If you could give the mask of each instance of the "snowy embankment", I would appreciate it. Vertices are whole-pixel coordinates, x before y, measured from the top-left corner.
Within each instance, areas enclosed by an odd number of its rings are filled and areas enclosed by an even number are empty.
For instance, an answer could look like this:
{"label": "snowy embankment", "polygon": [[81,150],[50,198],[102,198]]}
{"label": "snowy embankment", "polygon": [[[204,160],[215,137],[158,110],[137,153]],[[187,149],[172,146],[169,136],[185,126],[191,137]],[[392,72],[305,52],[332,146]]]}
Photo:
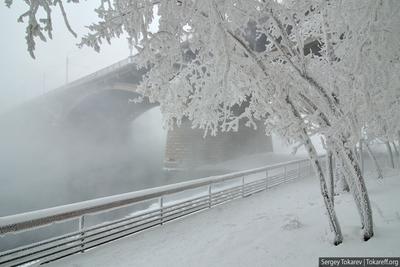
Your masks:
{"label": "snowy embankment", "polygon": [[376,181],[374,172],[367,173],[369,190],[374,214],[375,234],[374,238],[367,242],[361,242],[359,218],[350,193],[343,193],[336,197],[337,214],[341,222],[344,238],[344,243],[336,247],[331,244],[332,240],[316,178],[311,177],[288,184],[219,206],[162,226],[65,259],[51,264],[53,266],[198,266],[317,266],[319,256],[400,256],[400,176],[397,170],[386,170],[384,181]]}
{"label": "snowy embankment", "polygon": [[215,164],[202,165],[199,169],[204,170],[228,170],[231,172],[239,171],[262,167],[268,165],[272,165],[290,161],[308,158],[304,155],[295,155],[280,153],[270,152],[265,153],[259,153],[251,155],[248,155],[234,159]]}

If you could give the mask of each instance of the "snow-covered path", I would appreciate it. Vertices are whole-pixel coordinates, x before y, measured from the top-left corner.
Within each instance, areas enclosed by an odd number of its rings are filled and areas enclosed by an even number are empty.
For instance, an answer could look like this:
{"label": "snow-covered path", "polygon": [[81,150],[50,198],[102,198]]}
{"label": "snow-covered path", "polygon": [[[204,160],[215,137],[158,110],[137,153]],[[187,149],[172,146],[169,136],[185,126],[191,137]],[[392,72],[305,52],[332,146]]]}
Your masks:
{"label": "snow-covered path", "polygon": [[318,266],[318,256],[400,256],[400,175],[386,175],[384,182],[376,182],[371,172],[368,183],[375,221],[375,237],[367,242],[361,241],[359,219],[350,194],[345,193],[337,197],[337,210],[345,240],[343,244],[337,247],[330,244],[330,233],[323,207],[317,181],[311,177],[242,199],[233,201],[202,212],[109,244],[50,264],[52,266],[182,266]]}

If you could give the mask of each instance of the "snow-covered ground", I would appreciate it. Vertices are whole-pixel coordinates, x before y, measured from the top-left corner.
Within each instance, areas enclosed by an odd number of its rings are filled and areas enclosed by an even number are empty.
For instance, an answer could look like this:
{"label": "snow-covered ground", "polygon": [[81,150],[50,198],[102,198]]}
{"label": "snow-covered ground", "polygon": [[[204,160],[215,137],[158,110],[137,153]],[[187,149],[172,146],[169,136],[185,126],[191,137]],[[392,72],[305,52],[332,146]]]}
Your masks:
{"label": "snow-covered ground", "polygon": [[343,193],[336,198],[337,211],[344,236],[344,243],[336,247],[331,244],[331,236],[324,210],[318,183],[314,177],[301,180],[222,205],[141,233],[117,241],[84,253],[66,258],[49,266],[183,266],[317,266],[319,256],[400,256],[400,177],[398,170],[386,170],[384,181],[376,181],[374,172],[367,173],[367,181],[374,214],[375,237],[367,242],[361,242],[359,218],[350,193]]}

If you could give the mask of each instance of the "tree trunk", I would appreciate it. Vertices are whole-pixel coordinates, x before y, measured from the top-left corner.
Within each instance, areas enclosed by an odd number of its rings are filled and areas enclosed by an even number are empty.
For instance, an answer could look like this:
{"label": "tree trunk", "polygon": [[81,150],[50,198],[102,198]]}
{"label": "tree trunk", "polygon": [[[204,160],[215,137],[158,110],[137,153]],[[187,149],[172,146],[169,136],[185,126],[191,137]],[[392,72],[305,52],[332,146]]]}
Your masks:
{"label": "tree trunk", "polygon": [[346,192],[349,192],[350,190],[349,186],[344,174],[342,174],[342,181],[341,179],[342,183],[342,190]]}
{"label": "tree trunk", "polygon": [[[325,179],[321,164],[318,158],[315,148],[310,139],[305,128],[301,128],[300,131],[300,136],[303,141],[310,160],[314,170],[320,182],[320,190],[323,197],[324,202],[326,210],[328,215],[330,226],[335,235],[334,240],[334,245],[338,245],[343,242],[343,238],[339,222],[336,215],[333,204],[329,196],[328,190]],[[301,122],[302,122],[301,116],[296,108],[287,95],[285,101],[290,107],[295,118]]]}
{"label": "tree trunk", "polygon": [[400,131],[398,131],[398,143],[400,147]]}
{"label": "tree trunk", "polygon": [[392,145],[395,151],[396,156],[400,156],[399,151],[397,148],[397,147],[394,141],[393,140]]}
{"label": "tree trunk", "polygon": [[340,245],[343,241],[343,237],[341,231],[340,225],[335,212],[333,202],[329,195],[327,186],[322,167],[318,159],[317,154],[313,145],[309,137],[304,132],[303,137],[305,141],[304,144],[309,156],[311,163],[318,178],[320,182],[320,188],[329,219],[330,225],[333,232],[335,236],[334,241],[334,245]]}
{"label": "tree trunk", "polygon": [[378,175],[378,179],[383,179],[383,175],[382,170],[379,165],[377,160],[370,147],[368,143],[366,141],[365,146],[370,157],[372,161],[373,161],[377,171]]}
{"label": "tree trunk", "polygon": [[359,156],[359,152],[356,144],[353,149],[353,152],[357,161],[359,162],[360,157]]}
{"label": "tree trunk", "polygon": [[350,175],[348,178],[353,180],[354,184],[353,185],[348,181],[354,197],[357,205],[359,207],[362,219],[363,233],[363,237],[365,241],[369,240],[374,234],[373,227],[372,211],[370,202],[364,179],[360,168],[356,158],[352,150],[346,147],[345,148],[344,141],[343,144],[340,148],[340,152],[345,163],[345,167],[346,167]]}
{"label": "tree trunk", "polygon": [[345,166],[344,162],[340,155],[338,151],[335,151],[336,155],[336,158],[339,163],[339,164],[338,168],[342,171],[340,171],[340,179],[342,187],[343,187],[342,190],[347,192],[351,192],[355,203],[356,205],[357,211],[360,217],[360,222],[363,229],[364,227],[364,222],[363,211],[362,211],[360,198],[357,192],[356,187],[354,180],[355,179],[351,179],[352,176],[348,170]]}
{"label": "tree trunk", "polygon": [[327,163],[326,169],[327,167],[327,173],[329,184],[329,189],[330,197],[332,204],[333,207],[334,205],[334,193],[335,195],[334,184],[335,186],[334,180],[333,161],[333,155],[330,149],[328,149],[327,154],[326,165]]}
{"label": "tree trunk", "polygon": [[341,158],[336,154],[335,156],[336,160],[336,169],[335,174],[336,172],[336,179],[338,185],[339,183],[341,187],[341,191],[349,192],[350,191],[349,186],[346,180],[344,170],[343,162]]}
{"label": "tree trunk", "polygon": [[361,174],[364,175],[364,163],[363,148],[363,141],[362,138],[359,142],[359,160],[361,168]]}
{"label": "tree trunk", "polygon": [[387,141],[386,140],[385,144],[387,148],[389,156],[390,162],[390,167],[393,168],[394,168],[394,162],[392,150],[389,142]]}

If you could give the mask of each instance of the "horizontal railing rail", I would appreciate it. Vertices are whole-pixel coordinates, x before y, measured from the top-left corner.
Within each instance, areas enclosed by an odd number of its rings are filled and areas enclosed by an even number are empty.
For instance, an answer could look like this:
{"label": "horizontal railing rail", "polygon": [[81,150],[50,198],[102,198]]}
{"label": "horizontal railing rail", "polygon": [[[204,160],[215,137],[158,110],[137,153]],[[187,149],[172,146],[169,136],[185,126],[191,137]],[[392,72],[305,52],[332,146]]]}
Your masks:
{"label": "horizontal railing rail", "polygon": [[128,57],[108,66],[83,77],[79,78],[60,87],[60,89],[62,89],[79,86],[80,85],[91,82],[99,78],[114,72],[124,67],[135,63],[135,56],[130,56]]}
{"label": "horizontal railing rail", "polygon": [[[215,176],[122,194],[30,212],[15,215],[0,217],[0,238],[10,233],[17,234],[22,231],[27,231],[73,220],[78,220],[78,231],[58,236],[31,244],[0,252],[0,265],[14,266],[37,261],[42,264],[84,251],[112,241],[168,222],[207,209],[234,199],[241,198],[299,178],[311,173],[311,167],[308,159],[301,159],[238,172]],[[90,216],[115,210],[151,200],[158,202],[156,206],[145,207],[139,211],[121,219],[101,223],[85,228],[85,218]],[[172,196],[183,193],[187,194],[184,196]],[[196,193],[190,192],[190,190],[201,190]]]}

